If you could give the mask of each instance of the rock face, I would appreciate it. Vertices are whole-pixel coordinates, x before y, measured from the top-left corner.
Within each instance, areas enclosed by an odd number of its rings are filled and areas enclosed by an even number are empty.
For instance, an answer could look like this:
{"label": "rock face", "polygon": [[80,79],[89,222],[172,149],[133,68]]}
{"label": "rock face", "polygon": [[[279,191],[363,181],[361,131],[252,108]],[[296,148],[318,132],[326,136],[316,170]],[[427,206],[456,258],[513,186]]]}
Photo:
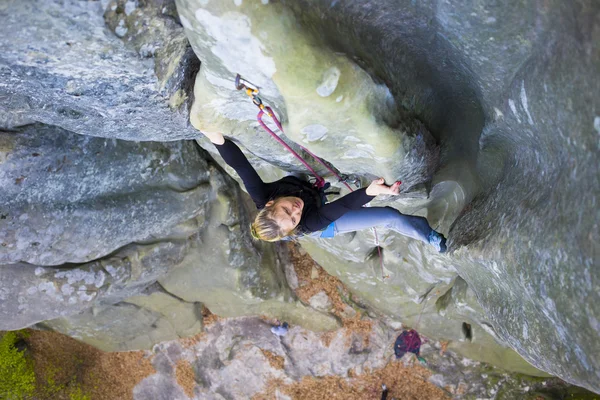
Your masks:
{"label": "rock face", "polygon": [[[289,295],[274,248],[252,243],[246,230],[239,228],[248,224],[245,200],[234,182],[219,169],[193,141],[167,141],[198,135],[188,124],[188,106],[191,102],[193,78],[199,64],[176,20],[174,2],[138,3],[113,2],[106,6],[106,23],[131,46],[127,47],[106,28],[100,3],[71,2],[3,3],[0,10],[7,18],[3,25],[1,97],[6,100],[1,111],[0,154],[0,180],[2,184],[0,216],[0,329],[19,329],[45,320],[42,326],[64,332],[106,350],[126,350],[148,348],[158,342],[196,334],[202,329],[201,301],[225,315],[237,316],[246,313],[276,314],[317,329],[337,328],[337,321],[300,305]],[[213,291],[194,296],[202,282]],[[165,143],[139,141],[160,139]],[[227,278],[209,281],[206,277]],[[22,51],[26,42],[30,52]],[[179,268],[188,273],[176,274]],[[219,268],[223,275],[213,273]]]}
{"label": "rock face", "polygon": [[[594,130],[594,122],[598,117],[598,99],[590,95],[599,89],[598,4],[594,2],[549,2],[539,9],[527,1],[518,7],[497,7],[491,4],[474,7],[470,2],[456,8],[434,2],[416,7],[366,6],[345,2],[331,8],[318,1],[294,2],[293,7],[320,31],[334,30],[334,49],[343,49],[362,58],[386,79],[394,82],[392,92],[404,98],[414,93],[415,87],[403,91],[402,84],[418,70],[409,68],[408,76],[392,71],[406,71],[407,60],[430,68],[421,83],[437,89],[436,105],[417,101],[433,114],[432,118],[417,108],[431,130],[454,147],[459,133],[448,120],[464,115],[463,124],[482,135],[462,151],[465,157],[477,156],[473,167],[482,183],[476,199],[456,221],[449,233],[453,247],[458,249],[447,262],[453,265],[475,293],[489,322],[499,337],[537,367],[597,391],[600,371],[598,328],[597,249],[599,216],[594,205],[598,195],[598,132]],[[377,43],[362,39],[369,33],[395,32]],[[481,129],[473,123],[477,112],[468,103],[478,104],[484,119]],[[404,33],[426,19],[432,22],[404,37]],[[382,60],[377,55],[393,43],[397,46]],[[457,110],[441,110],[446,101],[451,102]],[[450,62],[443,64],[435,62],[447,54]],[[443,97],[445,87],[456,93],[450,97]],[[433,128],[438,121],[447,122],[442,129]],[[446,77],[450,77],[442,87],[434,84]],[[449,150],[448,163],[453,160]]]}
{"label": "rock face", "polygon": [[67,334],[106,351],[120,351],[140,349],[150,349],[156,343],[179,338],[193,336],[201,332],[203,327],[202,320],[202,305],[198,303],[187,303],[160,288],[151,286],[139,295],[127,298],[125,301],[114,304],[96,306],[87,309],[83,312],[66,318],[60,318],[44,322],[38,326]]}
{"label": "rock face", "polygon": [[372,77],[345,56],[333,53],[315,38],[306,35],[288,9],[279,4],[264,4],[257,2],[206,2],[191,0],[177,1],[179,14],[195,52],[202,57],[203,66],[196,79],[195,98],[191,118],[193,124],[202,131],[222,130],[244,144],[248,151],[263,160],[292,171],[297,164],[276,141],[270,140],[256,140],[257,134],[268,138],[256,121],[257,109],[242,91],[235,91],[234,79],[237,72],[261,88],[261,96],[278,114],[290,141],[300,143],[324,159],[333,162],[342,173],[358,172],[362,175],[383,176],[390,180],[403,179],[406,189],[430,179],[436,165],[438,152],[428,131],[422,123],[403,114],[385,85],[374,81]]}
{"label": "rock face", "polygon": [[[308,394],[297,389],[302,387],[301,383],[317,378],[321,388],[331,384],[325,379],[332,376],[358,381],[354,384],[355,391],[333,385],[328,394],[344,395],[351,392],[355,399],[366,392],[370,398],[380,398],[380,378],[361,380],[361,374],[376,373],[386,365],[409,362],[411,355],[405,356],[402,361],[396,361],[390,344],[398,334],[384,325],[375,323],[371,332],[358,333],[340,329],[325,336],[294,326],[283,338],[272,334],[264,320],[246,317],[219,321],[207,327],[205,335],[192,342],[168,342],[155,346],[149,354],[157,373],[144,379],[134,388],[134,400],[154,397],[185,400],[191,398],[218,400],[227,399],[269,398],[290,399],[289,394],[295,394],[295,398],[305,398]],[[414,367],[395,371],[383,379],[392,392],[410,397],[419,397],[418,382],[426,380],[444,389],[444,396],[450,394],[455,398],[495,398],[501,400],[520,398],[534,398],[552,387],[553,379],[515,379],[502,371],[441,351],[441,343],[425,343],[421,348],[422,356],[426,358],[428,371]],[[191,376],[185,380],[181,378],[188,370]],[[325,399],[327,390],[319,390]]]}
{"label": "rock face", "polygon": [[0,182],[4,190],[0,194],[0,243],[0,264],[23,262],[40,265],[58,265],[66,263],[82,263],[102,257],[129,243],[142,242],[164,237],[178,224],[200,214],[205,215],[210,191],[208,165],[193,143],[145,143],[87,137],[48,126],[30,125],[16,131],[0,133],[3,161],[0,165]]}
{"label": "rock face", "polygon": [[[24,2],[11,0],[3,3],[0,8],[3,19],[0,34],[3,38],[0,60],[0,98],[4,106],[0,112],[0,127],[6,129],[32,122],[54,125],[83,135],[136,140],[170,141],[198,136],[196,131],[189,126],[187,102],[191,94],[190,79],[197,70],[199,63],[190,51],[182,30],[169,13],[174,7],[158,7],[146,12],[136,9],[125,12],[124,1],[118,7],[115,1],[109,6],[108,19],[115,22],[118,35],[134,42],[139,46],[136,50],[127,46],[105,26],[102,16],[104,2],[48,2],[44,1]],[[144,22],[135,26],[126,26],[125,14],[132,19],[136,17]],[[146,40],[132,40],[143,32],[150,32],[157,37],[146,35]],[[123,17],[114,16],[120,11]]]}
{"label": "rock face", "polygon": [[[361,96],[352,90],[362,87],[373,93],[377,111],[385,110],[377,95],[382,87],[350,73],[343,67],[351,58],[386,85],[398,115],[416,117],[442,144],[441,168],[433,178],[429,199],[391,203],[404,212],[426,215],[433,226],[449,235],[454,254],[439,258],[423,246],[386,232],[379,234],[388,278],[384,283],[367,232],[327,241],[302,242],[319,262],[361,296],[375,309],[414,324],[423,305],[425,309],[420,329],[434,336],[469,337],[475,342],[492,337],[513,348],[535,366],[598,392],[600,344],[597,337],[599,315],[596,264],[599,214],[593,208],[598,194],[598,102],[591,94],[599,91],[598,6],[595,2],[547,2],[541,9],[525,2],[516,6],[466,3],[456,7],[435,1],[398,3],[330,2],[312,0],[262,4],[249,2],[230,3],[181,0],[177,4],[183,26],[205,68],[198,74],[192,120],[199,129],[228,131],[254,155],[290,170],[280,153],[264,150],[265,143],[248,134],[253,109],[243,95],[228,89],[235,71],[257,84],[285,122],[286,135],[324,157],[343,172],[398,178],[398,169],[385,170],[387,152],[369,141],[369,135],[356,134],[356,150],[371,144],[370,167],[357,158],[348,163],[344,132],[371,117],[361,112]],[[442,317],[447,292],[457,272],[469,286],[469,306],[456,304],[445,314],[462,321]],[[372,130],[372,139],[390,150],[416,130],[405,129],[407,135],[394,134],[395,143],[387,141],[391,120],[375,117],[386,128]],[[332,102],[339,88],[342,105]],[[266,178],[265,166],[258,161],[259,170]],[[323,110],[334,128],[323,122]],[[329,49],[323,54],[323,41],[325,37]],[[347,56],[331,56],[338,50]],[[473,327],[465,335],[465,323]]]}
{"label": "rock face", "polygon": [[0,285],[0,329],[19,329],[43,321],[44,325],[86,341],[106,350],[124,350],[148,348],[158,342],[196,334],[202,328],[200,308],[202,302],[223,316],[258,314],[284,317],[291,322],[303,324],[315,330],[332,329],[339,326],[334,319],[304,307],[295,301],[287,288],[274,247],[251,243],[247,230],[239,228],[248,224],[245,202],[236,184],[208,160],[195,142],[130,142],[77,135],[60,128],[36,124],[0,134],[3,152],[0,173],[3,188],[0,227],[1,250]]}
{"label": "rock face", "polygon": [[23,263],[1,266],[0,273],[3,282],[0,287],[2,324],[2,329],[16,330],[45,320],[73,314],[86,309],[101,301],[116,302],[142,290],[181,261],[186,249],[184,244],[164,242],[156,245],[146,246],[134,246],[124,249],[112,257],[82,265],[76,268],[60,269],[36,267]]}
{"label": "rock face", "polygon": [[[600,392],[598,257],[598,172],[600,117],[598,67],[600,63],[600,6],[592,1],[498,4],[494,2],[467,2],[456,5],[434,0],[417,2],[300,0],[276,2],[177,0],[177,10],[172,1],[8,1],[0,4],[0,129],[0,329],[16,329],[39,322],[108,350],[148,348],[157,342],[198,333],[202,328],[200,303],[224,317],[266,313],[318,331],[337,327],[336,319],[299,304],[289,290],[275,247],[251,242],[246,229],[251,217],[245,195],[195,143],[178,139],[196,139],[214,156],[214,149],[188,122],[200,129],[224,131],[241,144],[265,181],[275,179],[288,172],[303,171],[298,162],[263,132],[256,122],[257,109],[242,91],[233,90],[236,72],[260,86],[261,95],[283,121],[286,140],[302,144],[343,173],[364,181],[375,176],[404,181],[401,199],[378,200],[374,205],[390,205],[406,213],[426,216],[433,227],[449,236],[452,253],[440,256],[424,245],[381,229],[377,246],[370,231],[344,235],[329,240],[302,238],[302,246],[333,275],[338,276],[372,313],[388,323],[413,326],[434,339],[452,340],[450,347],[462,354],[521,372],[533,373],[511,348],[539,369]],[[317,296],[313,306],[327,310],[329,305]],[[385,263],[380,267],[378,245]]]}

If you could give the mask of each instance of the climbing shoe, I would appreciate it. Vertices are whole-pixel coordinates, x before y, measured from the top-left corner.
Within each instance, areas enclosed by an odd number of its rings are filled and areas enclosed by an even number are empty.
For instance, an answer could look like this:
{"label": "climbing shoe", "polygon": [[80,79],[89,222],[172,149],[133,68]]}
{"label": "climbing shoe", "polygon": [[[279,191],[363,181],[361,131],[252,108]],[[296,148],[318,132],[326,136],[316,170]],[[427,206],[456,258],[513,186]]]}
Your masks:
{"label": "climbing shoe", "polygon": [[430,244],[440,253],[445,253],[447,249],[446,244],[446,238],[441,234],[433,230],[432,230],[428,238],[429,244]]}

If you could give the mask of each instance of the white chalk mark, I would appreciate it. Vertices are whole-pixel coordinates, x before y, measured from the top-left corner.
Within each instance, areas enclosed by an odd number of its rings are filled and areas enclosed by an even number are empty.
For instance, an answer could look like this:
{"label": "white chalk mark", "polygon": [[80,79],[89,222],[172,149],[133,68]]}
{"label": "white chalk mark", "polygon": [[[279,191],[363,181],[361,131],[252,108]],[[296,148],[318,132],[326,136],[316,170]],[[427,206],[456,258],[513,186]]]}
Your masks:
{"label": "white chalk mark", "polygon": [[518,122],[521,123],[521,121],[517,112],[516,106],[513,100],[511,99],[509,99],[508,102],[511,109],[513,113],[517,119]]}
{"label": "white chalk mark", "polygon": [[529,124],[534,126],[534,122],[530,113],[528,109],[528,102],[526,93],[524,85],[524,81],[522,81],[521,91],[520,95],[521,103],[527,115]]}

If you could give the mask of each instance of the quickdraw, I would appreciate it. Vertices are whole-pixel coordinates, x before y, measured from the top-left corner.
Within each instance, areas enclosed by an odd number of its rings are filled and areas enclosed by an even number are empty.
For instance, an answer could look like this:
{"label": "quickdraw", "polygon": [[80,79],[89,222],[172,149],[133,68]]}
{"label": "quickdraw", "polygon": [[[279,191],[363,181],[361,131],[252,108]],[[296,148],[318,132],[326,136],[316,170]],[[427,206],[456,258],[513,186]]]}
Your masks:
{"label": "quickdraw", "polygon": [[[259,108],[257,119],[262,128],[270,134],[275,139],[287,150],[291,153],[312,173],[316,180],[315,185],[316,189],[321,189],[326,188],[326,182],[305,160],[271,129],[270,129],[262,119],[265,113],[271,118],[278,129],[283,133],[282,125],[271,108],[263,103],[262,99],[258,96],[260,88],[237,74],[235,78],[235,86],[237,90],[244,90],[247,95],[251,98],[253,103]],[[348,183],[335,171],[321,159],[303,146],[298,144],[299,147],[308,154],[316,161],[322,165],[351,191],[354,191]],[[389,278],[389,275],[385,275],[384,270],[383,259],[381,254],[381,250],[376,229],[372,228],[375,238],[375,244],[377,248],[380,261],[382,280]]]}
{"label": "quickdraw", "polygon": [[[263,103],[261,99],[258,95],[259,91],[259,87],[244,79],[237,73],[235,80],[235,85],[237,90],[244,90],[247,95],[251,98],[253,103],[259,108],[257,119],[260,125],[275,139],[290,152],[312,173],[316,180],[315,186],[318,190],[324,188],[326,181],[294,150],[273,131],[266,124],[262,119],[265,113],[271,118],[279,130],[283,133],[283,129],[280,122],[271,108]],[[299,147],[313,157],[318,162],[324,166],[339,179],[343,179],[332,169],[318,157],[300,144]]]}

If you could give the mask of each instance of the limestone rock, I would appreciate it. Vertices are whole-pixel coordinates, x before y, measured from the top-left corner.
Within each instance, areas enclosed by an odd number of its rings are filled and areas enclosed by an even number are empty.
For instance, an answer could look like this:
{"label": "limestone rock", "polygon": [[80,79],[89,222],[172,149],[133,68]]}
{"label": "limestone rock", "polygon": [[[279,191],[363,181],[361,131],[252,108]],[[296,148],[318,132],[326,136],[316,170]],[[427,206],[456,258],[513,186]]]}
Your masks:
{"label": "limestone rock", "polygon": [[142,2],[127,0],[112,0],[105,6],[104,17],[107,26],[129,47],[133,47],[141,58],[151,59],[154,63],[154,72],[158,81],[157,89],[163,96],[168,97],[168,105],[171,110],[182,116],[187,116],[193,100],[193,90],[194,78],[199,68],[200,62],[191,48],[180,23],[174,0],[163,0],[148,2]]}
{"label": "limestone rock", "polygon": [[330,311],[332,307],[332,303],[331,300],[324,291],[320,291],[309,299],[309,303],[312,308],[323,311]]}
{"label": "limestone rock", "polygon": [[247,228],[250,222],[248,217],[247,204],[240,195],[239,188],[232,185],[232,180],[217,174],[211,174],[211,186],[216,193],[217,200],[212,208],[205,229],[200,235],[202,241],[191,249],[179,268],[174,270],[159,280],[160,284],[170,293],[189,302],[201,302],[217,315],[227,317],[250,315],[262,315],[305,326],[317,331],[335,329],[339,324],[333,317],[322,314],[304,306],[294,298],[287,284],[282,264],[290,263],[271,244],[252,241]]}
{"label": "limestone rock", "polygon": [[66,263],[82,263],[102,257],[128,244],[167,236],[174,227],[183,222],[205,213],[210,192],[207,164],[193,142],[153,143],[130,142],[82,136],[56,127],[35,124],[10,132],[0,132],[1,153],[0,174],[0,241],[0,264],[24,262],[36,265],[58,265]]}
{"label": "limestone rock", "polygon": [[[341,279],[372,314],[418,328],[435,339],[451,340],[456,349],[499,364],[517,357],[506,344],[538,368],[600,392],[598,261],[598,105],[600,56],[597,2],[549,0],[541,8],[530,2],[418,2],[301,0],[274,2],[177,0],[178,17],[170,2],[159,0],[150,2],[6,1],[1,4],[0,126],[15,133],[1,134],[0,171],[4,193],[0,225],[3,240],[0,295],[15,294],[5,308],[17,326],[82,310],[86,304],[65,307],[69,300],[49,297],[50,314],[17,284],[44,284],[43,300],[58,287],[36,275],[30,263],[94,270],[89,261],[121,250],[130,243],[186,245],[180,269],[167,262],[140,286],[147,287],[157,279],[184,303],[204,302],[221,315],[263,314],[288,317],[321,329],[336,325],[331,319],[295,303],[271,247],[252,243],[244,229],[251,217],[239,192],[221,174],[206,171],[196,155],[180,164],[163,154],[192,154],[190,144],[129,144],[69,137],[73,133],[110,138],[168,141],[198,136],[187,120],[203,130],[222,130],[240,143],[265,181],[276,179],[287,171],[305,171],[256,125],[256,106],[232,85],[235,72],[254,82],[285,125],[284,139],[305,145],[341,172],[367,180],[375,175],[402,180],[409,196],[372,203],[391,205],[405,213],[426,216],[433,227],[449,236],[451,254],[438,255],[425,245],[382,229],[376,246],[370,232],[343,235],[328,241],[303,238],[302,243],[322,266]],[[157,305],[141,309],[121,297],[140,294],[136,283],[131,290],[103,292],[97,313],[112,303],[145,321],[167,321]],[[311,374],[335,372],[314,350],[302,349],[311,356]],[[197,79],[191,79],[198,66],[177,25],[177,17],[203,64]],[[98,161],[84,149],[98,149],[99,143],[116,154]],[[137,340],[127,332],[110,342],[117,346]],[[156,199],[154,209],[132,194],[144,193]],[[145,171],[145,158],[168,164],[149,166],[159,177]],[[140,220],[121,211],[130,207],[145,213]],[[98,170],[115,172],[111,186]],[[251,345],[248,355],[254,361],[264,361]],[[220,189],[199,194],[207,181]],[[64,128],[70,133],[32,124],[40,122]],[[17,316],[20,304],[30,304],[22,319]],[[202,138],[198,141],[214,155],[214,148]],[[377,246],[381,247],[385,266],[380,268]],[[199,206],[208,192],[213,204]],[[97,204],[107,220],[98,220]],[[105,213],[111,204],[120,212]],[[186,109],[194,97],[191,115]]]}
{"label": "limestone rock", "polygon": [[[425,274],[437,260],[456,269],[472,290],[482,309],[479,320],[486,320],[503,343],[507,344],[535,366],[575,384],[600,392],[600,342],[597,335],[600,312],[597,285],[598,278],[596,245],[600,239],[596,206],[600,184],[598,169],[598,134],[593,125],[598,111],[598,97],[590,94],[600,92],[598,73],[600,62],[598,19],[599,3],[591,1],[573,2],[549,1],[542,10],[527,2],[500,6],[491,2],[473,3],[405,2],[401,8],[391,1],[374,3],[303,0],[285,2],[308,30],[328,39],[333,51],[341,51],[359,60],[382,80],[389,83],[397,101],[417,116],[443,144],[442,168],[434,178],[429,202],[418,212],[428,217],[432,226],[450,234],[450,248],[462,248],[444,259],[422,254],[417,273],[425,281],[446,275]],[[383,284],[368,291],[358,283],[349,286],[368,298],[370,293],[388,292]],[[392,293],[368,301],[377,309]],[[401,268],[388,258],[386,268],[394,272]],[[321,262],[328,269],[334,264]],[[411,281],[412,273],[402,276]],[[427,292],[417,289],[418,296]]]}
{"label": "limestone rock", "polygon": [[[3,18],[0,33],[3,51],[0,57],[0,95],[3,105],[0,115],[0,127],[4,129],[35,122],[58,126],[83,135],[134,140],[169,141],[197,137],[197,132],[189,125],[186,99],[191,99],[193,78],[198,67],[198,61],[189,49],[181,28],[170,15],[138,10],[130,18],[132,31],[125,40],[135,37],[143,31],[155,33],[153,39],[141,44],[139,50],[127,46],[105,27],[102,5],[106,2],[84,2],[69,0],[65,2],[41,1],[26,2],[11,0],[0,5]],[[123,34],[124,24],[117,31]],[[146,57],[156,55],[156,60]]]}
{"label": "limestone rock", "polygon": [[[260,87],[262,98],[275,110],[283,124],[289,143],[299,151],[298,142],[327,161],[336,160],[334,166],[343,172],[360,171],[361,175],[383,176],[390,180],[402,179],[407,189],[422,182],[429,180],[436,165],[438,152],[430,134],[422,123],[401,113],[387,86],[373,80],[366,72],[345,56],[329,51],[319,39],[308,35],[299,28],[295,16],[279,3],[241,2],[208,2],[197,0],[177,0],[177,6],[182,24],[195,52],[202,61],[202,67],[196,79],[195,100],[191,113],[191,122],[199,129],[209,131],[218,130],[234,137],[252,154],[263,160],[289,170],[298,170],[297,164],[277,142],[269,139],[256,122],[257,109],[243,92],[235,90],[234,79],[237,73]],[[256,135],[264,135],[265,140],[255,140]],[[260,170],[262,163],[257,159]]]}
{"label": "limestone rock", "polygon": [[[270,333],[270,326],[260,319],[244,317],[221,320],[208,328],[205,335],[193,343],[183,346],[178,342],[161,343],[153,348],[153,364],[158,373],[141,381],[134,390],[134,399],[142,400],[148,397],[180,398],[182,388],[177,381],[177,369],[184,363],[193,367],[195,380],[193,391],[195,397],[205,399],[247,399],[264,392],[271,381],[278,380],[279,399],[289,399],[282,389],[284,385],[295,383],[306,379],[328,377],[335,375],[351,380],[358,375],[371,372],[394,360],[392,344],[398,333],[383,325],[375,322],[367,344],[363,344],[363,351],[354,351],[346,331],[342,329],[331,333],[331,341],[327,344],[320,335],[294,326],[283,339]],[[510,387],[513,398],[526,395],[532,386],[545,387],[552,380],[531,380],[509,375],[500,370],[466,359],[449,352],[440,355],[438,345],[423,344],[422,355],[427,361],[427,368],[432,371],[431,382],[447,390],[454,390],[457,399],[473,396],[480,398],[492,398],[500,390]]]}
{"label": "limestone rock", "polygon": [[187,249],[186,242],[162,242],[152,245],[133,245],[126,247],[110,257],[73,267],[60,269],[37,267],[23,263],[0,266],[0,330],[17,330],[45,320],[72,315],[96,305],[103,301],[109,304],[114,303],[140,292],[182,261]]}
{"label": "limestone rock", "polygon": [[157,343],[196,335],[202,331],[202,322],[201,303],[187,303],[170,295],[163,290],[155,289],[149,294],[147,290],[122,302],[112,305],[101,305],[90,308],[81,313],[67,317],[43,322],[40,326],[66,334],[106,351],[127,351],[145,349],[150,349]]}

